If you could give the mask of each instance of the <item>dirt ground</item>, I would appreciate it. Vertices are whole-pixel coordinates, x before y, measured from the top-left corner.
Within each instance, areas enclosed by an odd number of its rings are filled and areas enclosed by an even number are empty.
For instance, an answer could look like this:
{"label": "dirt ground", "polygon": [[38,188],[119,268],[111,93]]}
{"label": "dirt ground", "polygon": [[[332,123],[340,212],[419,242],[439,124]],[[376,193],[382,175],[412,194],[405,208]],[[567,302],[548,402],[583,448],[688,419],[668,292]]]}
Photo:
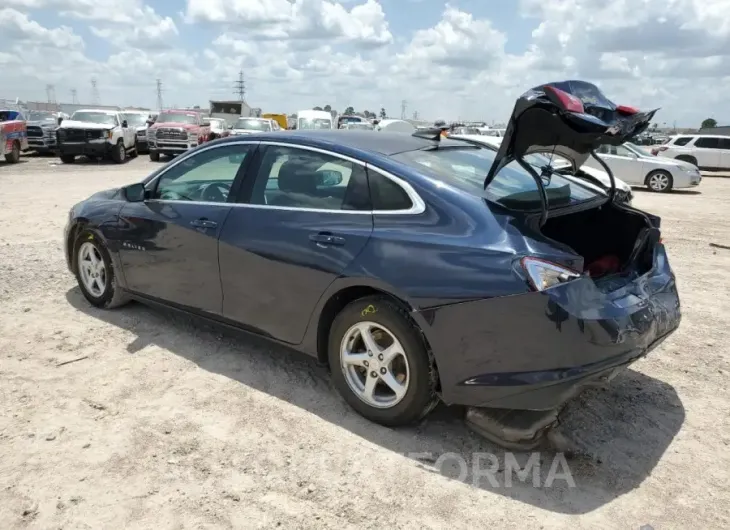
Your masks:
{"label": "dirt ground", "polygon": [[[710,242],[730,247],[730,178],[705,178],[698,190],[661,195],[637,190],[635,204],[663,217],[664,236],[679,283],[684,315],[680,329],[647,358],[616,378],[607,390],[591,390],[569,405],[561,430],[580,450],[565,456],[575,487],[558,478],[548,488],[546,477],[556,454],[542,453],[538,484],[509,477],[506,453],[465,429],[458,409],[441,408],[417,428],[392,430],[369,423],[351,411],[336,394],[324,369],[308,358],[251,339],[236,337],[136,304],[114,311],[95,310],[83,299],[64,263],[61,234],[71,205],[98,190],[139,180],[156,166],[143,157],[121,166],[91,163],[62,166],[54,158],[26,157],[15,167],[0,162],[0,519],[2,528],[76,529],[281,528],[641,528],[729,528],[730,520],[730,250],[710,246]],[[496,485],[474,474],[475,453],[495,454],[500,464]],[[461,475],[459,457],[470,467]]]}

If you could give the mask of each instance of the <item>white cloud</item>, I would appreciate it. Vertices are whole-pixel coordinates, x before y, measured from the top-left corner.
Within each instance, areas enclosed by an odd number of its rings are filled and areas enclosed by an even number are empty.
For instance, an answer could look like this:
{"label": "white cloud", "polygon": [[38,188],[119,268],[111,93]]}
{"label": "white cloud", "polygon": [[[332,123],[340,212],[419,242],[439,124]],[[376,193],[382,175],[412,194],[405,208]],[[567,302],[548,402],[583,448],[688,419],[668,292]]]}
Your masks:
{"label": "white cloud", "polygon": [[[368,0],[187,0],[178,25],[139,0],[5,0],[0,11],[0,64],[12,64],[3,76],[3,97],[14,97],[23,89],[42,99],[46,83],[55,83],[57,95],[78,86],[81,100],[87,78],[98,77],[103,102],[155,104],[155,78],[163,79],[166,103],[205,105],[211,97],[233,97],[233,82],[242,68],[247,78],[247,97],[253,105],[277,112],[328,104],[341,110],[351,105],[358,109],[378,110],[382,106],[399,115],[401,98],[427,118],[507,119],[517,95],[542,82],[578,77],[598,83],[610,98],[626,104],[662,108],[657,120],[693,125],[709,116],[730,122],[726,95],[730,90],[730,2],[722,0],[519,0],[520,14],[535,27],[525,43],[518,43],[508,29],[448,3],[436,23],[406,31],[393,25],[393,9],[420,9],[418,2]],[[84,44],[82,27],[113,45],[111,56],[101,58]],[[38,9],[54,10],[60,21],[46,27],[32,20]],[[201,43],[200,35],[213,35]],[[407,18],[417,20],[417,12]]]}

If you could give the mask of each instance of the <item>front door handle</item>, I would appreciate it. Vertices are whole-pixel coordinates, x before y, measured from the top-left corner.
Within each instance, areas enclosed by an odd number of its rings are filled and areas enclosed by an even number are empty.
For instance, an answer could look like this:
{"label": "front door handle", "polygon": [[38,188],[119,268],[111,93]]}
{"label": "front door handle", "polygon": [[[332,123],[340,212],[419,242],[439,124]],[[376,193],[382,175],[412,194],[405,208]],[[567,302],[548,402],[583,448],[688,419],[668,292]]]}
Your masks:
{"label": "front door handle", "polygon": [[331,234],[330,232],[321,232],[314,234],[310,234],[309,239],[319,245],[336,245],[340,246],[345,244],[345,238]]}
{"label": "front door handle", "polygon": [[217,222],[209,220],[205,218],[200,218],[190,222],[190,225],[195,227],[202,228],[215,228],[218,226]]}

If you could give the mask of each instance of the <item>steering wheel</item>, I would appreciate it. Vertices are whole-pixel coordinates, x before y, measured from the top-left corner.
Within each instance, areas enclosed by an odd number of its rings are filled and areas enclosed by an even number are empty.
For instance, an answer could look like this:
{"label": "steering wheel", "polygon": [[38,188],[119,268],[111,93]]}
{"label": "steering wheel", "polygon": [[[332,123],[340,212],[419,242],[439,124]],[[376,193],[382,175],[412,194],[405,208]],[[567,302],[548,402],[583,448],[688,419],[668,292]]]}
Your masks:
{"label": "steering wheel", "polygon": [[202,186],[200,190],[201,200],[209,202],[226,202],[229,193],[231,188],[230,184],[222,182],[212,182]]}

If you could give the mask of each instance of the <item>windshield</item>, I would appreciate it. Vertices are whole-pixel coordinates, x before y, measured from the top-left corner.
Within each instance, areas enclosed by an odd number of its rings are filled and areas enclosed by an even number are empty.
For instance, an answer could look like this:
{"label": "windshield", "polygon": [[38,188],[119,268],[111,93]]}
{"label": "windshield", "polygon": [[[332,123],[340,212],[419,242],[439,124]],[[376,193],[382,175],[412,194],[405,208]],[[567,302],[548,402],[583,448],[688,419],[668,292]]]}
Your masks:
{"label": "windshield", "polygon": [[31,111],[28,116],[28,121],[51,121],[55,122],[57,117],[51,112],[35,111]]}
{"label": "windshield", "polygon": [[233,129],[255,130],[258,131],[271,131],[271,127],[269,122],[263,120],[249,119],[238,119]]}
{"label": "windshield", "polygon": [[78,111],[80,112],[74,112],[70,120],[76,121],[87,122],[99,124],[112,125],[117,125],[116,115],[100,112]]}
{"label": "windshield", "polygon": [[[484,190],[484,181],[497,153],[490,149],[475,147],[450,147],[428,150],[411,151],[395,154],[393,158],[437,178],[471,193],[482,196],[505,207],[527,211],[540,209],[541,205],[538,187],[531,175],[516,162],[510,164],[500,171],[488,187]],[[597,193],[557,174],[553,174],[549,180],[543,179],[548,199],[548,206],[554,208],[580,203],[596,198]],[[535,154],[531,161],[544,158]],[[536,167],[538,174],[542,171]]]}
{"label": "windshield", "polygon": [[360,123],[363,121],[362,118],[355,116],[342,116],[338,118],[338,125],[348,124],[353,123]]}
{"label": "windshield", "polygon": [[642,147],[637,145],[630,142],[627,142],[625,145],[631,150],[635,151],[636,152],[642,156],[649,157],[654,157],[654,155],[648,150]]}
{"label": "windshield", "polygon": [[155,121],[157,123],[170,123],[193,124],[197,124],[197,115],[193,113],[174,113],[164,112],[160,113]]}
{"label": "windshield", "polygon": [[371,124],[364,122],[354,122],[352,123],[348,123],[346,126],[347,129],[356,129],[373,130],[374,128]]}
{"label": "windshield", "polygon": [[332,121],[328,119],[324,118],[316,118],[312,119],[304,118],[299,118],[298,123],[298,129],[332,129]]}
{"label": "windshield", "polygon": [[137,114],[124,114],[124,118],[127,122],[129,126],[145,126],[147,119],[147,115]]}

